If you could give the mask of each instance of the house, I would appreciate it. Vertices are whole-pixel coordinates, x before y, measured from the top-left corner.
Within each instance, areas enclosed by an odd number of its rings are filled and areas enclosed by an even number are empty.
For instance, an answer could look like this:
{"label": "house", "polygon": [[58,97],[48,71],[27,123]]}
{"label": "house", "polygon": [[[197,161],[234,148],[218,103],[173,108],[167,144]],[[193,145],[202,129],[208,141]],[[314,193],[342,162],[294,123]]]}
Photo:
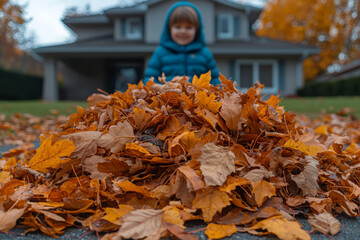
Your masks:
{"label": "house", "polygon": [[[72,43],[38,48],[33,50],[44,59],[44,84],[43,99],[58,100],[58,86],[56,78],[59,66],[61,66],[63,77],[64,99],[78,99],[82,100],[99,89],[111,93],[115,90],[124,91],[127,87],[127,83],[136,84],[141,78],[149,60],[159,41],[167,11],[176,1],[172,0],[149,0],[130,7],[116,7],[104,10],[102,14],[88,15],[63,19],[63,23],[77,35],[76,41]],[[268,39],[255,36],[252,26],[261,13],[261,9],[252,6],[237,3],[227,0],[193,0],[192,2],[200,9],[203,18],[205,37],[208,46],[215,58],[220,72],[227,78],[237,82],[239,89],[247,89],[259,80],[265,84],[264,93],[275,94],[279,93],[283,96],[296,94],[296,89],[303,85],[302,68],[303,59],[311,54],[318,53],[317,49],[302,45]]]}
{"label": "house", "polygon": [[352,77],[360,76],[360,59],[357,59],[343,66],[337,71],[332,72],[321,75],[315,79],[315,81],[320,82],[322,82],[330,80],[341,80],[346,79]]}

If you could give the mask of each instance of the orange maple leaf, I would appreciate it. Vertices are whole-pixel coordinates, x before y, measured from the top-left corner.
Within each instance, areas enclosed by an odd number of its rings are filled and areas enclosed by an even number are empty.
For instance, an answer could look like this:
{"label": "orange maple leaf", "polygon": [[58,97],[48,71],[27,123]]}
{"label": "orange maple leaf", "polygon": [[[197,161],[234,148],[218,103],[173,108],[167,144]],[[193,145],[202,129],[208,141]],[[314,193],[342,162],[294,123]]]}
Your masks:
{"label": "orange maple leaf", "polygon": [[29,162],[28,167],[34,170],[44,173],[48,172],[48,168],[56,168],[67,160],[60,159],[63,157],[69,157],[70,155],[76,148],[73,142],[69,140],[62,140],[52,143],[52,139],[53,135],[50,136],[50,137],[41,142],[41,144],[35,155]]}

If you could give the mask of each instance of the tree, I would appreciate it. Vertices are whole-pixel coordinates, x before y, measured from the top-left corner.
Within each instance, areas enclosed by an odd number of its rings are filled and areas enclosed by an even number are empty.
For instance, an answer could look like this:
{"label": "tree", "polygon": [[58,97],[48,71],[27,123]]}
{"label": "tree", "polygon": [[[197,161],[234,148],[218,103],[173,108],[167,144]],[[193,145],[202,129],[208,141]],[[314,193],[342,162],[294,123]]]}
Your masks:
{"label": "tree", "polygon": [[23,7],[17,4],[10,0],[0,0],[0,65],[6,68],[10,68],[12,63],[22,52],[18,46],[18,38],[24,30],[25,22]]}
{"label": "tree", "polygon": [[257,33],[260,36],[306,44],[320,49],[320,53],[309,57],[304,62],[304,75],[306,80],[310,80],[320,74],[325,72],[330,66],[338,65],[342,65],[360,57],[360,43],[359,39],[360,27],[360,3],[354,0],[270,0],[266,3],[265,8],[260,17],[260,21]]}

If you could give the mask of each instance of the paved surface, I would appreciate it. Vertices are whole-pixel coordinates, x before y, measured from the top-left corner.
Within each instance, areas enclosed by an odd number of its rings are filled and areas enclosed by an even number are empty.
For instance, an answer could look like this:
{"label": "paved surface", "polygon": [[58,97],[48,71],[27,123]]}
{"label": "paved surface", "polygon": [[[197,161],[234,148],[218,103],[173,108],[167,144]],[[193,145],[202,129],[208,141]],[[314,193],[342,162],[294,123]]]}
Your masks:
{"label": "paved surface", "polygon": [[[341,230],[337,235],[333,237],[336,240],[356,240],[360,239],[360,217],[356,218],[350,218],[346,216],[339,216],[338,219],[342,225]],[[0,233],[0,240],[10,240],[8,239],[23,240],[37,239],[41,240],[54,239],[42,234],[41,232],[29,233],[25,236],[20,235],[25,230],[20,228],[16,228],[12,230],[8,234]],[[98,239],[96,234],[85,229],[74,228],[70,228],[66,230],[65,234],[61,235],[58,239],[66,240],[73,239],[80,239],[87,240]],[[276,237],[271,237],[267,236],[261,237],[255,236],[245,233],[237,233],[226,239],[238,239],[261,240],[276,239]],[[207,225],[200,221],[193,221],[186,224],[187,228],[186,231],[192,231],[203,228]],[[311,235],[312,239],[317,240],[327,240],[330,238],[320,233],[312,233]],[[198,232],[194,233],[200,240],[208,239],[202,230]],[[0,156],[1,152],[5,152],[15,147],[15,146],[9,145],[4,146],[0,146]],[[304,219],[298,220],[303,224],[305,230],[310,231],[311,229],[306,220]],[[35,142],[35,146],[38,147],[40,142]]]}

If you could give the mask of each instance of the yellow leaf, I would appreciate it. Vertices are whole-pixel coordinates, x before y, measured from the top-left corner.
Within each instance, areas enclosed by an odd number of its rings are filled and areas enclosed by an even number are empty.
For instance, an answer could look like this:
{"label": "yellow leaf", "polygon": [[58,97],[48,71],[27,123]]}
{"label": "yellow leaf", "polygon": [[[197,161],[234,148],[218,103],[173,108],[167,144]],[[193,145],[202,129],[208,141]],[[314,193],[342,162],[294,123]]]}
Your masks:
{"label": "yellow leaf", "polygon": [[65,162],[61,157],[68,157],[76,148],[73,142],[69,140],[61,140],[56,142],[52,145],[52,135],[43,141],[40,146],[35,155],[29,162],[28,167],[39,172],[46,173],[48,168],[56,168]]}
{"label": "yellow leaf", "polygon": [[238,231],[234,223],[229,225],[223,225],[211,223],[207,225],[205,232],[209,239],[220,239],[225,237],[229,237]]}
{"label": "yellow leaf", "polygon": [[315,130],[316,133],[322,135],[326,135],[328,134],[327,129],[328,128],[324,125],[320,125],[322,126],[317,127]]}
{"label": "yellow leaf", "polygon": [[215,114],[219,112],[220,107],[222,106],[222,102],[215,102],[215,98],[216,98],[215,94],[213,92],[209,97],[206,91],[198,91],[197,94],[197,99],[198,105],[202,107],[203,108],[207,109]]}
{"label": "yellow leaf", "polygon": [[125,191],[127,191],[136,192],[141,194],[147,197],[150,197],[151,195],[151,193],[143,187],[139,186],[136,185],[129,181],[125,181],[121,182],[115,182],[116,184],[117,185]]}
{"label": "yellow leaf", "polygon": [[178,208],[170,206],[166,206],[164,209],[163,207],[164,213],[162,217],[162,221],[177,225],[178,226],[184,229],[185,229],[184,222],[181,217],[180,212],[180,211]]}
{"label": "yellow leaf", "polygon": [[284,145],[284,147],[286,147],[301,151],[302,152],[311,156],[316,156],[319,152],[323,151],[323,149],[319,147],[315,146],[309,146],[304,143],[303,142],[299,140],[300,141],[295,141],[291,139],[289,139]]}
{"label": "yellow leaf", "polygon": [[196,75],[193,77],[192,84],[195,85],[200,88],[208,88],[210,87],[211,75],[211,71],[209,71],[206,73],[201,75],[199,79]]}
{"label": "yellow leaf", "polygon": [[261,207],[263,203],[267,197],[270,198],[275,195],[276,195],[275,189],[276,188],[269,183],[269,182],[262,180],[259,181],[251,183],[253,188],[252,190],[252,194],[254,194],[256,203],[257,203],[258,207]]}
{"label": "yellow leaf", "polygon": [[146,155],[150,155],[150,152],[144,148],[134,143],[128,143],[127,145],[126,143],[125,150],[128,155],[129,155],[137,157],[144,157]]}
{"label": "yellow leaf", "polygon": [[276,216],[278,217],[275,217],[269,218],[259,222],[253,226],[251,228],[255,230],[260,229],[266,230],[271,233],[275,234],[277,237],[283,240],[291,240],[295,239],[302,240],[310,240],[311,238],[309,234],[305,231],[301,229],[300,225],[296,222],[291,222],[286,220],[285,218]]}
{"label": "yellow leaf", "polygon": [[210,187],[203,190],[198,191],[197,190],[195,199],[193,201],[193,208],[201,209],[203,214],[204,221],[207,222],[211,221],[216,212],[221,212],[223,208],[229,205],[230,205],[230,198],[228,194],[217,189],[212,187]]}
{"label": "yellow leaf", "polygon": [[113,208],[107,207],[109,208],[104,208],[106,215],[102,218],[108,221],[117,225],[121,225],[122,221],[120,219],[121,217],[135,209],[132,207],[133,206],[120,204],[119,207],[120,208]]}

